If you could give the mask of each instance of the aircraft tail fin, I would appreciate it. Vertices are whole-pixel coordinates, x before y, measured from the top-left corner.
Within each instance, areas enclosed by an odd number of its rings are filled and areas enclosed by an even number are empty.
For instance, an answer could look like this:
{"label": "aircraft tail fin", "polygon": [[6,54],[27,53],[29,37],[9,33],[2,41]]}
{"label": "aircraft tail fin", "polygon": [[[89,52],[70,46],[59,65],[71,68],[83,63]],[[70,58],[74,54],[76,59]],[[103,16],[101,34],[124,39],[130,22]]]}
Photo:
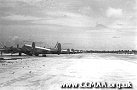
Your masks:
{"label": "aircraft tail fin", "polygon": [[55,45],[56,50],[57,48],[58,56],[61,52],[61,43],[56,42],[58,43]]}
{"label": "aircraft tail fin", "polygon": [[35,42],[32,42],[32,51],[31,51],[34,56],[35,53]]}
{"label": "aircraft tail fin", "polygon": [[35,49],[35,42],[32,42],[32,49]]}
{"label": "aircraft tail fin", "polygon": [[17,44],[17,48],[19,48],[19,44]]}
{"label": "aircraft tail fin", "polygon": [[0,46],[4,47],[3,46],[3,45],[0,41]]}
{"label": "aircraft tail fin", "polygon": [[61,52],[61,43],[58,43],[57,47],[58,51],[58,54],[62,53]]}

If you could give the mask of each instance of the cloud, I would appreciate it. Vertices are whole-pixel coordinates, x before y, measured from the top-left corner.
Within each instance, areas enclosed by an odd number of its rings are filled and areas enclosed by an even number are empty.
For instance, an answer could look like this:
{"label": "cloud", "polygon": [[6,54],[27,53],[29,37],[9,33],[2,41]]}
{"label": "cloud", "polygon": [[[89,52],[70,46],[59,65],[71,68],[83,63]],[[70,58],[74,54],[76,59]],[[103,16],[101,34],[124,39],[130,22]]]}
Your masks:
{"label": "cloud", "polygon": [[97,24],[95,28],[96,29],[108,29],[108,27],[102,24]]}
{"label": "cloud", "polygon": [[115,36],[111,37],[114,38],[119,38],[121,37]]}
{"label": "cloud", "polygon": [[11,0],[13,1],[9,0],[0,0],[0,2],[5,3],[12,3],[10,4],[14,3],[19,2],[32,3],[36,3],[44,0]]}
{"label": "cloud", "polygon": [[93,11],[90,6],[83,6],[85,7],[81,7],[79,10],[79,12],[81,12],[83,14],[87,14],[87,15],[91,13]]}
{"label": "cloud", "polygon": [[33,20],[37,20],[41,19],[36,17],[30,16],[20,15],[16,15],[15,14],[7,16],[3,17],[0,18],[7,20],[20,21]]}
{"label": "cloud", "polygon": [[64,8],[61,6],[63,5],[58,5],[63,2],[60,1],[59,3],[57,0],[0,0],[0,7],[7,7],[16,8],[20,7],[31,8],[45,8],[43,9],[49,8],[47,9],[55,7],[54,9],[60,7]]}
{"label": "cloud", "polygon": [[51,18],[49,19],[43,20],[35,21],[32,23],[41,24],[46,24],[61,25],[65,26],[78,27],[91,27],[95,25],[94,20],[94,19],[85,15],[82,15],[77,13],[65,12],[57,11],[55,12],[47,12],[47,15]]}
{"label": "cloud", "polygon": [[122,15],[124,16],[118,19],[116,19],[108,23],[107,26],[110,28],[120,29],[127,30],[125,29],[130,29],[134,31],[137,27],[136,24],[137,26],[137,20],[136,22],[137,18],[137,16],[136,18],[133,14],[133,16],[129,15]]}
{"label": "cloud", "polygon": [[[45,13],[45,17],[37,17],[26,15],[24,15],[20,14],[22,15],[13,14],[8,16],[2,17],[1,18],[1,19],[9,21],[29,21],[29,23],[33,24],[44,25],[48,24],[55,25],[69,26],[72,27],[91,27],[95,26],[95,20],[93,18],[86,15],[83,15],[79,13],[75,13],[64,11],[50,11]],[[28,22],[24,22],[26,23]]]}
{"label": "cloud", "polygon": [[20,36],[14,36],[10,39],[12,39],[12,41],[14,41],[20,38],[18,37]]}
{"label": "cloud", "polygon": [[121,9],[117,9],[110,7],[109,7],[106,12],[107,17],[119,17],[123,15],[123,10]]}

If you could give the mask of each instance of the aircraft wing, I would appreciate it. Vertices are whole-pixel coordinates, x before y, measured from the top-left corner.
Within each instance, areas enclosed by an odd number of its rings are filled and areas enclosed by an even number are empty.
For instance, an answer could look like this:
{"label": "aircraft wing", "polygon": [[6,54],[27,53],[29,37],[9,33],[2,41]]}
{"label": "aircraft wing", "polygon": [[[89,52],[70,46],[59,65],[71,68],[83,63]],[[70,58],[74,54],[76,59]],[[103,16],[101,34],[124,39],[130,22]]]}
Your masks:
{"label": "aircraft wing", "polygon": [[39,49],[49,51],[51,51],[51,49],[40,47],[37,46],[34,48]]}
{"label": "aircraft wing", "polygon": [[[40,47],[36,46],[35,49],[43,50],[47,51],[51,51],[51,49]],[[29,45],[25,44],[25,46],[32,47],[32,45]]]}
{"label": "aircraft wing", "polygon": [[60,42],[58,46],[55,47],[57,48],[47,48],[36,46],[35,47],[35,42],[33,42],[32,45],[25,44],[22,48],[22,52],[24,52],[26,54],[31,54],[29,55],[34,54],[59,54],[60,53],[59,50],[61,51],[61,47]]}

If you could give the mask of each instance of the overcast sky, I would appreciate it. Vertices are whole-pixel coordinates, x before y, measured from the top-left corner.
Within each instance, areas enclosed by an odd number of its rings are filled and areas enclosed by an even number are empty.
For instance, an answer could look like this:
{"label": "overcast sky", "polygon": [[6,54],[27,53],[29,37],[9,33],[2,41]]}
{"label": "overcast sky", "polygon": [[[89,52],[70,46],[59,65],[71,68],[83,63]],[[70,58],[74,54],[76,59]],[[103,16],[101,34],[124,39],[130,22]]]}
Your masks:
{"label": "overcast sky", "polygon": [[44,45],[52,47],[57,41],[62,43],[63,48],[89,49],[104,50],[113,50],[122,49],[137,49],[137,20],[136,22],[137,16],[137,0],[0,0],[0,41],[5,42],[19,43],[22,41],[31,41],[44,42]]}

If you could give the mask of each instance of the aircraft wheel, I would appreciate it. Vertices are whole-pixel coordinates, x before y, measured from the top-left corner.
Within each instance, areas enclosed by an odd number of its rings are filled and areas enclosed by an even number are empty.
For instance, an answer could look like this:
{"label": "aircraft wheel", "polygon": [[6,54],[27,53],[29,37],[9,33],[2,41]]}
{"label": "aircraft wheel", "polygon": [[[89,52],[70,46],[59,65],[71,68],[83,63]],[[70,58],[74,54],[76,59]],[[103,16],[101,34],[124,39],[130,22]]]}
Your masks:
{"label": "aircraft wheel", "polygon": [[46,57],[46,54],[41,55],[44,57]]}
{"label": "aircraft wheel", "polygon": [[3,53],[1,50],[1,57]]}
{"label": "aircraft wheel", "polygon": [[23,55],[21,54],[23,53],[19,52],[19,56]]}
{"label": "aircraft wheel", "polygon": [[37,54],[36,52],[35,56],[39,56],[38,52]]}
{"label": "aircraft wheel", "polygon": [[27,55],[32,56],[34,54],[29,54]]}

